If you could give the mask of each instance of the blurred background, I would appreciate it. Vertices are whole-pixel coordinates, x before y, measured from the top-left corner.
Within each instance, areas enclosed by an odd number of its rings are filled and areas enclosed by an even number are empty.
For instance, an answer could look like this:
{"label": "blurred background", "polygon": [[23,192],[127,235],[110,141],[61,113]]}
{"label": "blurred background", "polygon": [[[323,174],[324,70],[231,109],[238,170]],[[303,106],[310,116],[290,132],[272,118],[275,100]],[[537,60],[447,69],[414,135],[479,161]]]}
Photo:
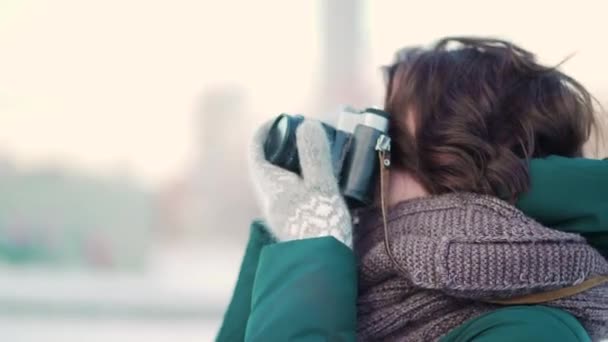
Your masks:
{"label": "blurred background", "polygon": [[604,70],[608,57],[603,26],[606,5],[599,1],[449,1],[330,0],[298,1],[264,0],[249,1],[37,0],[0,0],[0,337],[12,341],[211,341],[214,337],[235,282],[251,219],[259,212],[250,189],[245,155],[247,141],[258,124],[284,111],[330,120],[340,104],[361,106],[382,105],[382,79],[379,67],[390,62],[394,51],[406,45],[427,44],[445,35],[482,35],[509,39],[538,54],[541,60],[552,65],[575,53],[562,68],[586,85],[603,104],[608,98],[608,75]]}

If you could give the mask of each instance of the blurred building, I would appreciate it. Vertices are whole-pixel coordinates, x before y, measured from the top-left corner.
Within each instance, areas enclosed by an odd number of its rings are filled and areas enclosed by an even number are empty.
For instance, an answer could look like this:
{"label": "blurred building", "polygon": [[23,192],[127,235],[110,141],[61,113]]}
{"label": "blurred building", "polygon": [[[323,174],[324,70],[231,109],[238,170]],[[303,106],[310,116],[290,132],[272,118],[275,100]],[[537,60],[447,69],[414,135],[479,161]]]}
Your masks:
{"label": "blurred building", "polygon": [[242,240],[246,237],[248,226],[252,219],[258,215],[249,178],[246,156],[247,137],[254,119],[248,110],[246,95],[241,88],[229,85],[207,90],[201,97],[200,110],[197,114],[196,137],[196,158],[193,167],[184,174],[183,178],[165,187],[160,197],[163,225],[169,234],[175,238],[196,237],[206,239],[221,239]]}
{"label": "blurred building", "polygon": [[321,10],[321,39],[322,45],[321,52],[322,56],[320,68],[319,91],[316,97],[315,111],[323,115],[327,113],[333,114],[340,105],[348,104],[358,107],[364,107],[373,105],[374,91],[368,76],[369,72],[367,34],[364,23],[365,9],[365,0],[333,0],[320,2]]}
{"label": "blurred building", "polygon": [[200,158],[195,168],[194,183],[200,199],[200,212],[202,216],[203,228],[207,236],[217,236],[221,235],[230,236],[247,234],[250,221],[257,215],[257,211],[252,189],[250,182],[246,156],[247,137],[254,119],[250,111],[247,97],[244,89],[230,85],[209,90],[203,94],[199,126]]}
{"label": "blurred building", "polygon": [[3,160],[0,164],[0,235],[0,260],[11,263],[44,264],[59,266],[75,266],[123,268],[138,268],[143,266],[151,227],[152,211],[150,194],[128,179],[116,176],[95,176],[55,166],[48,166],[26,169],[16,166],[9,161]]}
{"label": "blurred building", "polygon": [[[163,227],[175,238],[196,236],[205,239],[245,239],[250,220],[259,215],[250,182],[246,158],[247,137],[253,124],[259,124],[251,111],[245,91],[237,85],[225,85],[207,89],[201,96],[200,110],[197,114],[196,133],[196,148],[197,152],[195,165],[179,179],[165,187],[160,196]],[[311,115],[331,120],[339,105],[348,104],[360,107],[374,105],[375,94],[369,76],[368,45],[364,22],[364,0],[333,0],[320,2],[322,16],[321,39],[322,43],[321,52],[320,77],[317,81],[317,92],[310,103]]]}

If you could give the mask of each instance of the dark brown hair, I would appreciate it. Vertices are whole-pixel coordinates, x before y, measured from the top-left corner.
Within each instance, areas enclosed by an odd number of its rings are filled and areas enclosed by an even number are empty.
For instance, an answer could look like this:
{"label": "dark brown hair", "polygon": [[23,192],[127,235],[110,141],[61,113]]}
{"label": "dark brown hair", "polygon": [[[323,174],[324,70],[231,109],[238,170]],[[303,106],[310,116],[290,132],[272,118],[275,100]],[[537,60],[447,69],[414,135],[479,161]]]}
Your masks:
{"label": "dark brown hair", "polygon": [[530,158],[558,155],[572,157],[581,155],[583,143],[588,140],[594,121],[592,96],[581,84],[555,67],[548,67],[537,63],[534,54],[503,40],[453,37],[440,40],[429,49],[407,48],[398,52],[395,63],[387,68],[388,81],[385,108],[391,114],[390,133],[393,140],[392,165],[410,172],[433,194],[458,191],[466,191],[493,195],[512,200],[529,187],[528,162]]}

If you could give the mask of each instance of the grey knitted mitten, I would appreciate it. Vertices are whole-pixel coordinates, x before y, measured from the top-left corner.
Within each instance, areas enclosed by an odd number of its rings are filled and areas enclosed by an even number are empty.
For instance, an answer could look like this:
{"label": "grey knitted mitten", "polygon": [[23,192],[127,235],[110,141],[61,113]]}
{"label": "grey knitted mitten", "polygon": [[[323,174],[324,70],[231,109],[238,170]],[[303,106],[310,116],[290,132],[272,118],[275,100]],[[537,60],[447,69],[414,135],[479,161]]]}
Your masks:
{"label": "grey knitted mitten", "polygon": [[263,144],[272,123],[265,123],[255,134],[250,153],[250,168],[259,201],[271,233],[280,241],[284,241],[327,236],[332,236],[352,249],[352,227],[350,215],[341,194],[332,169],[330,150],[326,134],[320,122],[306,119],[298,128],[296,132],[298,153],[302,172],[301,176],[271,164],[264,157]]}

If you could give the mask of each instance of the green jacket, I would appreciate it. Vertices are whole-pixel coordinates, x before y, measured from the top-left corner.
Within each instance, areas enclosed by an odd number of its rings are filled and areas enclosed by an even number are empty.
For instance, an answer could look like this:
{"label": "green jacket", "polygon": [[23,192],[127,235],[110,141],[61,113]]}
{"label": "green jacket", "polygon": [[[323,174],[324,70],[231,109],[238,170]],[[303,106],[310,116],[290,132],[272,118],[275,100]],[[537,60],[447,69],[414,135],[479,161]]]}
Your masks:
{"label": "green jacket", "polygon": [[[261,222],[257,221],[252,224],[249,240],[232,299],[217,337],[218,341],[356,341],[357,270],[355,257],[352,251],[332,237],[327,237],[275,243]],[[531,190],[516,203],[520,209],[543,224],[561,230],[581,234],[604,255],[608,255],[608,161],[551,157],[531,161]],[[540,306],[507,307],[467,322],[444,337],[442,341],[588,341],[589,337],[576,319],[564,311]]]}

